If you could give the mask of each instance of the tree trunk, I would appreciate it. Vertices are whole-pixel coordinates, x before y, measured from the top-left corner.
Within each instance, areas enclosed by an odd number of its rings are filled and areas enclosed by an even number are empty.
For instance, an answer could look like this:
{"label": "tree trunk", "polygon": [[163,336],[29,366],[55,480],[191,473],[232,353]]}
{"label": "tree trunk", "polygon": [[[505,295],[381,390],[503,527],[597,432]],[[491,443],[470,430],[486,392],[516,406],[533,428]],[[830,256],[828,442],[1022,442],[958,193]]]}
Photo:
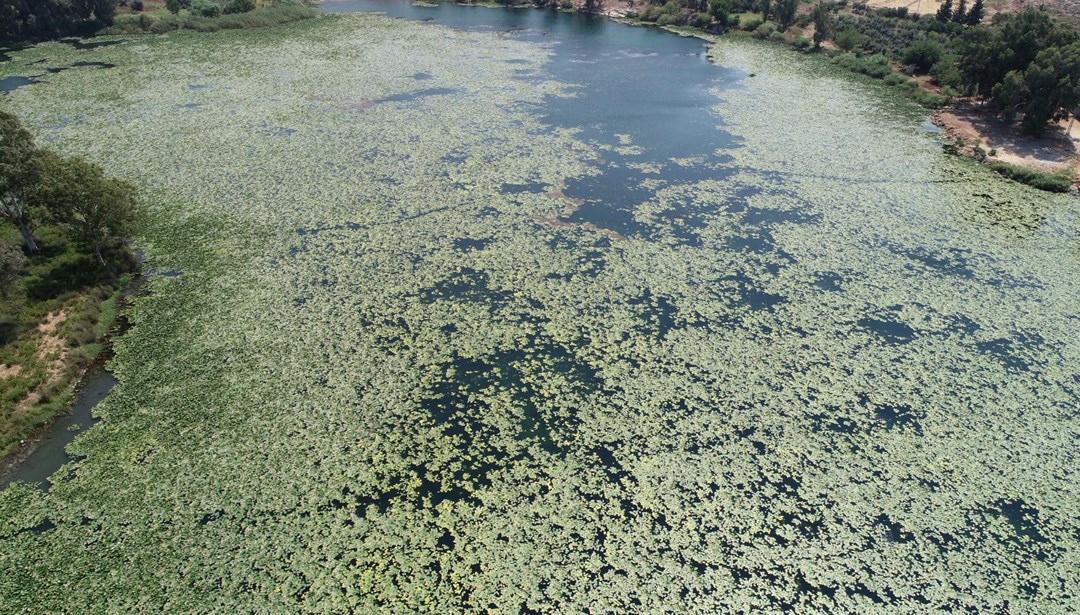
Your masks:
{"label": "tree trunk", "polygon": [[99,244],[95,244],[94,248],[97,259],[100,265],[104,267],[107,265],[102,255],[100,246]]}
{"label": "tree trunk", "polygon": [[40,250],[34,239],[30,230],[25,224],[20,224],[18,227],[27,249],[29,253],[33,254],[39,252]]}

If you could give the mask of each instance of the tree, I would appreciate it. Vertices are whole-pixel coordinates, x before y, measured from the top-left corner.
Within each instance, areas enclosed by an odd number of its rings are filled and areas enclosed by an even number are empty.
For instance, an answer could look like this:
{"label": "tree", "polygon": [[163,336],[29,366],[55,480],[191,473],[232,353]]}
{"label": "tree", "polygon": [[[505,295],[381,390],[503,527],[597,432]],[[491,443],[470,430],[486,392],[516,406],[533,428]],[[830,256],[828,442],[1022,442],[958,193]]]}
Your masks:
{"label": "tree", "polygon": [[963,24],[966,23],[967,17],[967,0],[960,0],[951,17],[952,22]]}
{"label": "tree", "polygon": [[855,28],[849,25],[842,30],[836,35],[835,40],[838,47],[845,51],[850,51],[859,46],[862,41],[862,36]]}
{"label": "tree", "polygon": [[16,117],[5,112],[0,112],[0,218],[8,221],[18,228],[29,253],[37,253],[39,249],[32,234],[42,216],[42,211],[37,207],[33,197],[39,180],[39,168],[36,162],[37,149],[32,135],[23,128]]}
{"label": "tree", "polygon": [[975,1],[967,15],[966,20],[966,25],[978,25],[982,20],[985,14],[984,4],[983,0],[975,0]]}
{"label": "tree", "polygon": [[710,0],[709,7],[709,13],[721,27],[725,28],[729,26],[730,22],[731,5],[730,0]]}
{"label": "tree", "polygon": [[21,249],[16,245],[0,240],[0,298],[6,299],[9,295],[12,288],[19,277],[26,264],[26,259]]}
{"label": "tree", "polygon": [[930,70],[942,57],[944,52],[941,46],[936,42],[927,38],[923,38],[912,44],[905,52],[902,60],[906,64],[915,66],[917,70],[924,73]]}
{"label": "tree", "polygon": [[785,30],[792,25],[795,19],[799,4],[799,0],[778,0],[776,7],[777,20],[781,30]]}
{"label": "tree", "polygon": [[993,86],[991,95],[994,103],[1004,119],[1011,122],[1022,107],[1029,94],[1023,75],[1020,71],[1013,70],[1006,74],[1002,81]]}
{"label": "tree", "polygon": [[966,91],[990,100],[1003,117],[1009,120],[1023,114],[1022,126],[1026,132],[1040,133],[1048,122],[1064,116],[1066,110],[1080,103],[1080,33],[1058,21],[1045,11],[1029,8],[1015,14],[995,16],[989,26],[978,26],[968,29],[957,45],[959,56],[958,66]]}
{"label": "tree", "polygon": [[99,263],[105,266],[102,250],[111,242],[130,234],[139,221],[138,212],[135,206],[135,187],[128,182],[113,178],[106,178],[102,168],[79,157],[63,158],[51,152],[44,158],[42,192],[50,201],[56,213],[56,220],[69,230],[72,238],[79,244],[93,251]]}
{"label": "tree", "polygon": [[937,21],[942,22],[947,22],[952,19],[953,11],[953,0],[945,0],[940,6],[937,12],[936,17]]}
{"label": "tree", "polygon": [[1080,104],[1080,43],[1075,43],[1066,47],[1052,47],[1040,52],[1035,61],[1028,66],[1024,74],[1024,81],[1027,87],[1028,97],[1024,110],[1025,116],[1020,126],[1027,132],[1037,134],[1042,132],[1048,122],[1060,120],[1067,116],[1069,110]]}
{"label": "tree", "polygon": [[174,14],[178,14],[182,7],[180,0],[166,0],[165,5],[168,11]]}
{"label": "tree", "polygon": [[771,0],[762,0],[762,17],[763,21],[768,21],[772,11]]}
{"label": "tree", "polygon": [[815,49],[820,48],[821,44],[832,35],[833,27],[831,17],[828,9],[823,1],[819,1],[813,10],[812,17],[814,25],[813,43]]}

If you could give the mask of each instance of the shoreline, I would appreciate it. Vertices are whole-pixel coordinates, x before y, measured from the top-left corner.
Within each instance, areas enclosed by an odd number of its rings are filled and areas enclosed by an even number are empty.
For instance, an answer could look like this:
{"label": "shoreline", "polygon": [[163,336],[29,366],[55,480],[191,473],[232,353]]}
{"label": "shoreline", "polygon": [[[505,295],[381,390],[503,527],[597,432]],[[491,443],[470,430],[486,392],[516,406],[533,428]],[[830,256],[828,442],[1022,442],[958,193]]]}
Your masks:
{"label": "shoreline", "polygon": [[[115,356],[113,350],[113,341],[127,331],[131,325],[127,315],[133,299],[142,296],[146,293],[145,284],[149,276],[142,271],[142,260],[140,254],[136,253],[140,267],[135,277],[126,285],[119,287],[116,292],[120,293],[119,299],[122,303],[115,319],[110,325],[109,331],[100,341],[102,347],[100,352],[74,381],[70,387],[70,397],[61,411],[53,415],[49,420],[33,429],[12,452],[0,458],[0,490],[4,490],[17,480],[17,476],[24,465],[48,440],[58,426],[67,418],[72,417],[75,410],[89,390],[91,383],[105,375],[114,378],[112,374],[105,366]],[[80,427],[76,433],[81,433],[98,421]],[[99,402],[95,401],[88,412]]]}

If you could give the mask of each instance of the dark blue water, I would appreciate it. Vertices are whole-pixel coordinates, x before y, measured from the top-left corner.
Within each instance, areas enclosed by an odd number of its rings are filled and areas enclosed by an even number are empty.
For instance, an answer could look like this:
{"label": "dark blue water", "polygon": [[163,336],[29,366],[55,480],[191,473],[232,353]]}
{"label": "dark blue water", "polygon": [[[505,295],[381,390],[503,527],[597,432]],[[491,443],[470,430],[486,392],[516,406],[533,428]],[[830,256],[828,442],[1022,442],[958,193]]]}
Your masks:
{"label": "dark blue water", "polygon": [[12,76],[0,79],[0,92],[10,92],[22,87],[36,83],[38,83],[38,81],[32,78],[23,76]]}
{"label": "dark blue water", "polygon": [[[564,192],[567,197],[584,201],[580,208],[565,219],[571,222],[588,222],[624,235],[646,232],[633,218],[634,207],[650,199],[655,191],[640,187],[645,178],[680,184],[705,179],[727,177],[734,169],[726,166],[723,151],[738,145],[711,109],[718,103],[714,89],[733,86],[746,76],[743,72],[709,63],[704,40],[677,36],[657,28],[630,26],[599,17],[534,9],[506,10],[445,4],[429,7],[415,5],[403,0],[326,0],[321,9],[325,13],[376,12],[404,19],[434,22],[460,30],[508,33],[517,38],[550,45],[554,52],[544,67],[531,67],[526,61],[519,64],[522,78],[547,77],[571,86],[572,97],[549,96],[537,113],[551,127],[581,129],[580,138],[598,147],[630,145],[646,148],[642,153],[622,154],[607,149],[597,163],[602,173],[572,179]],[[628,164],[643,163],[661,166],[660,173],[646,173]],[[700,162],[690,165],[675,164],[671,158],[700,158]]]}
{"label": "dark blue water", "polygon": [[102,372],[85,382],[78,394],[75,404],[68,412],[62,415],[49,427],[31,454],[21,462],[13,473],[0,479],[0,488],[6,487],[10,482],[17,481],[38,484],[44,488],[48,488],[48,482],[51,476],[65,464],[75,459],[66,450],[67,446],[81,433],[98,421],[92,414],[93,407],[104,398],[118,382],[109,372]]}

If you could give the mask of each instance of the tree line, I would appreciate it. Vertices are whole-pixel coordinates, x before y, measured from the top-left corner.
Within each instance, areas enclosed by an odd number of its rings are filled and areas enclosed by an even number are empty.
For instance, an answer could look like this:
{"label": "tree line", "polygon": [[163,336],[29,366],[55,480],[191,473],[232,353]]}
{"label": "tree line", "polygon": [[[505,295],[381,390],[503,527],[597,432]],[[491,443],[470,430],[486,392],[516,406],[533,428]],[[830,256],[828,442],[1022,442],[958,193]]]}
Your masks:
{"label": "tree line", "polygon": [[29,40],[37,40],[90,34],[113,24],[116,14],[117,0],[0,0],[0,44],[7,45]]}
{"label": "tree line", "polygon": [[[18,228],[23,244],[22,251],[31,256],[41,251],[34,233],[40,227],[47,224],[61,227],[73,242],[95,258],[102,267],[106,266],[105,250],[131,233],[139,220],[135,188],[131,183],[115,178],[107,177],[101,167],[80,157],[64,157],[48,149],[38,147],[33,137],[13,115],[0,111],[0,219]],[[24,261],[17,252],[19,248],[3,242],[0,246],[0,282],[13,280]]]}
{"label": "tree line", "polygon": [[957,64],[966,93],[988,100],[1004,118],[1010,121],[1022,115],[1021,127],[1028,132],[1041,133],[1049,122],[1066,118],[1080,103],[1080,32],[1040,9],[1028,8],[1018,13],[995,15],[990,24],[969,30],[957,42]]}

